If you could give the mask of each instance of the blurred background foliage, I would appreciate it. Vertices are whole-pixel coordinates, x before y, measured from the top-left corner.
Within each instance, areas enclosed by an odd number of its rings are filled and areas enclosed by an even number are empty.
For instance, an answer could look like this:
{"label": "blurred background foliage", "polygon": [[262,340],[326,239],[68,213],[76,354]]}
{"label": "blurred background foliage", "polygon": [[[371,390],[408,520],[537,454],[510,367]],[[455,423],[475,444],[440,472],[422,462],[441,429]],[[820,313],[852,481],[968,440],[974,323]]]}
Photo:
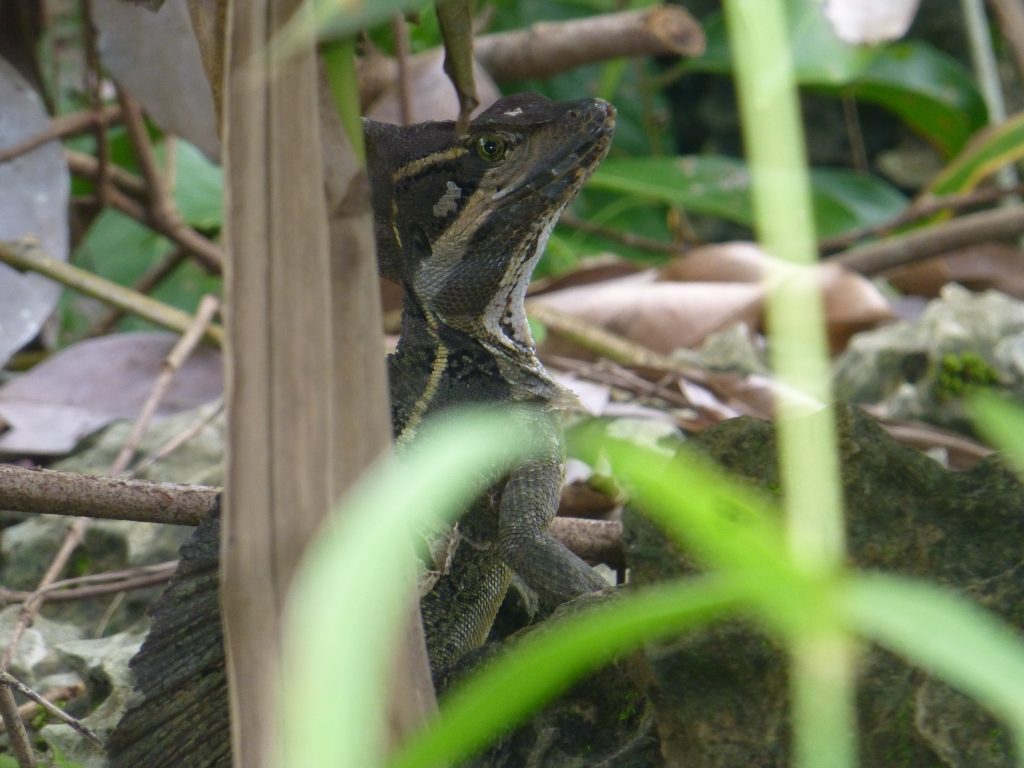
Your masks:
{"label": "blurred background foliage", "polygon": [[[572,208],[576,219],[555,229],[537,277],[572,271],[588,256],[611,250],[628,260],[662,262],[666,255],[618,241],[614,233],[630,233],[671,244],[692,244],[749,236],[752,220],[747,173],[731,81],[731,58],[717,1],[686,4],[706,28],[707,51],[695,60],[619,60],[584,66],[548,79],[504,84],[505,93],[531,89],[560,100],[595,94],[614,102],[620,115],[612,154]],[[960,20],[956,5],[927,0],[910,35],[898,43],[854,47],[838,40],[812,0],[789,0],[788,6],[812,169],[815,223],[819,237],[837,236],[889,220],[907,208],[911,199],[953,163],[962,166],[958,175],[945,174],[942,193],[960,191],[983,161],[958,158],[972,136],[987,125],[986,107],[966,62],[965,43],[949,28]],[[73,261],[119,283],[131,284],[170,252],[168,240],[109,208],[90,221],[83,219]],[[221,227],[220,170],[185,141],[177,139],[173,165],[175,199],[186,222],[211,236]],[[615,0],[500,0],[480,10],[487,31],[501,31],[622,9]],[[86,106],[84,95],[67,73],[65,43],[76,23],[73,9],[50,26],[47,68],[53,76],[49,90],[62,111]],[[153,292],[157,298],[191,312],[202,294],[216,288],[218,280],[187,261],[170,272]],[[441,38],[434,8],[426,3],[409,27],[413,53],[439,46]],[[67,341],[89,327],[88,301],[67,297],[62,304],[61,326]],[[114,126],[107,132],[112,162],[138,172],[124,129]],[[368,30],[367,42],[387,54],[395,49],[389,23]],[[1020,144],[1019,127],[993,151],[999,157]],[[96,151],[92,137],[80,137],[69,144],[77,149]],[[77,178],[73,192],[88,193],[90,183]],[[142,320],[124,319],[121,328],[144,327]],[[162,152],[163,138],[154,127],[151,134]],[[648,7],[651,2],[631,2],[629,7]],[[591,224],[585,230],[574,224],[580,219]]]}

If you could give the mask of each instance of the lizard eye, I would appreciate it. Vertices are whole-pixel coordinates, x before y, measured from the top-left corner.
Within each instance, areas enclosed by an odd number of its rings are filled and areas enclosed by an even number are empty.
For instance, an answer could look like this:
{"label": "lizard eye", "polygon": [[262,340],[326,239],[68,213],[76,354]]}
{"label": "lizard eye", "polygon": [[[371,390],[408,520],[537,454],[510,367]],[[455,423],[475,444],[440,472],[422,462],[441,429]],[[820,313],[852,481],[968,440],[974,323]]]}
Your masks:
{"label": "lizard eye", "polygon": [[491,163],[495,163],[503,159],[507,151],[507,143],[504,138],[497,134],[485,133],[477,137],[474,143],[476,153],[482,159]]}

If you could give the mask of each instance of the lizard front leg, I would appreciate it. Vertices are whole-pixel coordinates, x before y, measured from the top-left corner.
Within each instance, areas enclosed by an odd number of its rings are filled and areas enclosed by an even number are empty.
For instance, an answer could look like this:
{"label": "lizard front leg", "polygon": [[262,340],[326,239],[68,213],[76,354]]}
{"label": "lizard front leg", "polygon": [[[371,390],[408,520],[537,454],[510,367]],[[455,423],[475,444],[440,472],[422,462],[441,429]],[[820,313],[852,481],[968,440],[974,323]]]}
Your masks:
{"label": "lizard front leg", "polygon": [[585,593],[598,591],[608,586],[607,582],[588,565],[547,532],[547,528],[557,511],[563,476],[562,447],[560,433],[550,419],[533,417],[532,421],[541,432],[550,449],[547,455],[524,462],[511,472],[502,490],[499,508],[498,533],[498,548],[504,560],[537,594],[543,606],[549,609]]}

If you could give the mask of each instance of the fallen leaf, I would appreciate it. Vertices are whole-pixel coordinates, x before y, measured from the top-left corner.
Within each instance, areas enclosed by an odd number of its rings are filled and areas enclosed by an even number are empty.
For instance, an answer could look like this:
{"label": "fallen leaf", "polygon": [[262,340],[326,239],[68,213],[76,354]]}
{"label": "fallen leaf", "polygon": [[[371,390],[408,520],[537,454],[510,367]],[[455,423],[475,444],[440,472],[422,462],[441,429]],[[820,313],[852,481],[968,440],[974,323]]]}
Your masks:
{"label": "fallen leaf", "polygon": [[[51,142],[0,165],[0,240],[14,240],[26,237],[36,238],[50,257],[66,261],[68,252],[67,208],[70,180],[60,143]],[[61,288],[58,284],[37,274],[22,274],[0,263],[0,366],[36,335],[57,304]],[[7,62],[0,59],[0,147],[9,147],[46,129],[50,121],[39,97],[26,82]]]}
{"label": "fallen leaf", "polygon": [[656,282],[656,273],[649,271],[622,278],[548,293],[531,300],[620,334],[652,350],[666,354],[679,347],[689,347],[698,344],[709,334],[740,322],[756,325],[760,318],[763,289],[756,284]]}
{"label": "fallen leaf", "polygon": [[[444,71],[442,50],[438,49],[433,55],[421,55],[410,58],[409,83],[411,122],[454,120],[459,113],[460,103],[454,88]],[[402,111],[397,84],[392,84],[370,105],[366,112],[367,117],[381,122],[402,124]],[[494,81],[478,63],[474,63],[474,74],[479,102],[475,114],[485,109],[500,97],[501,93]]]}
{"label": "fallen leaf", "polygon": [[[172,334],[157,332],[134,332],[87,340],[67,348],[0,388],[0,417],[10,428],[0,435],[0,453],[15,454],[55,455],[69,452],[83,437],[115,420],[135,417],[148,397],[163,361],[178,338]],[[160,417],[198,406],[219,396],[222,391],[221,354],[212,348],[200,346],[189,358],[175,376],[157,411]]]}
{"label": "fallen leaf", "polygon": [[121,0],[93,0],[93,16],[97,31],[97,44],[102,62],[111,75],[140,102],[151,119],[164,130],[187,140],[199,148],[210,159],[216,161],[220,152],[212,90],[207,79],[185,0],[166,0],[157,13]]}
{"label": "fallen leaf", "polygon": [[[550,290],[532,299],[619,334],[661,353],[669,353],[674,349],[695,347],[711,334],[743,321],[754,330],[763,328],[763,277],[771,267],[771,258],[754,243],[734,242],[699,247],[659,269],[560,290]],[[852,271],[831,264],[818,267],[824,298],[831,352],[841,351],[852,334],[894,318],[890,304],[872,282]],[[563,279],[571,285],[572,276]]]}
{"label": "fallen leaf", "polygon": [[995,290],[1024,299],[1024,274],[1021,269],[1024,264],[1024,251],[1019,247],[997,242],[991,242],[970,246],[884,273],[884,277],[902,293],[928,297],[937,297],[943,285],[954,282],[975,291]]}

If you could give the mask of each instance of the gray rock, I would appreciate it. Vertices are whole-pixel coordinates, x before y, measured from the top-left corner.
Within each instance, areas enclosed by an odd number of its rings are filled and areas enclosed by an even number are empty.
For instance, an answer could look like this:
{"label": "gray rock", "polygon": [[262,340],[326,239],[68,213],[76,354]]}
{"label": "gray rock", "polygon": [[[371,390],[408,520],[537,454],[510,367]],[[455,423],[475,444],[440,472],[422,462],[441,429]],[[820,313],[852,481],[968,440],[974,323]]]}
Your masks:
{"label": "gray rock", "polygon": [[943,289],[940,298],[929,303],[917,322],[901,322],[855,335],[835,366],[835,385],[837,397],[851,402],[876,404],[885,416],[921,420],[964,431],[971,430],[963,406],[963,395],[980,387],[990,387],[1019,398],[1024,396],[1024,303],[995,291],[975,294],[953,283]]}
{"label": "gray rock", "polygon": [[[951,473],[926,456],[896,444],[873,420],[854,408],[841,408],[838,413],[850,557],[854,566],[917,577],[948,586],[970,596],[1018,627],[1024,626],[1020,607],[1024,602],[1024,487],[994,456],[966,473]],[[739,621],[649,647],[646,655],[651,677],[647,690],[655,708],[666,765],[699,768],[789,766],[788,689],[784,654],[770,640]],[[860,727],[860,765],[865,767],[1006,768],[1015,764],[1008,734],[985,711],[947,686],[880,649],[868,649],[862,659],[857,701]],[[772,424],[743,417],[719,424],[694,437],[693,443],[734,472],[771,494],[779,487]],[[644,584],[694,571],[694,567],[656,527],[634,511],[624,517],[626,555],[635,583]]]}

